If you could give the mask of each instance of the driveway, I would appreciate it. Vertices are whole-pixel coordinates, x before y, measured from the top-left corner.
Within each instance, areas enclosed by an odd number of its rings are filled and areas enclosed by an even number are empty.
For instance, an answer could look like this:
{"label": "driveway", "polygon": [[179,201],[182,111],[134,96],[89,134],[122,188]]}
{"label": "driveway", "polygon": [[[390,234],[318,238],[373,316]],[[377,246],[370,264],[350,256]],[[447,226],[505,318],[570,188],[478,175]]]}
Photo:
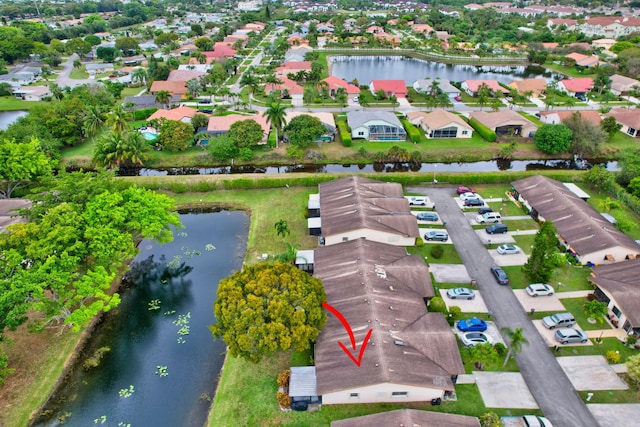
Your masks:
{"label": "driveway", "polygon": [[475,293],[475,298],[471,300],[461,299],[450,299],[447,295],[448,289],[439,289],[440,296],[442,297],[448,309],[452,306],[458,306],[463,313],[487,313],[488,311],[481,294],[477,290]]}
{"label": "driveway", "polygon": [[488,252],[493,259],[496,265],[501,266],[519,266],[524,265],[527,261],[529,256],[522,252],[515,254],[504,255],[498,254],[496,249],[490,249]]}
{"label": "driveway", "polygon": [[535,400],[527,386],[521,374],[516,372],[494,372],[474,371],[473,373],[479,390],[486,407],[491,408],[510,408],[533,409],[539,408]]}
{"label": "driveway", "polygon": [[[555,427],[596,427],[598,423],[573,387],[569,379],[534,326],[530,318],[524,310],[510,287],[497,285],[489,270],[493,260],[477,234],[475,233],[456,202],[451,196],[455,190],[453,187],[408,187],[407,192],[427,194],[438,207],[438,212],[443,221],[447,223],[447,228],[453,241],[458,242],[457,250],[468,271],[477,281],[478,287],[488,308],[493,314],[497,327],[524,328],[524,336],[530,341],[516,357],[522,375],[536,403]],[[493,391],[497,393],[501,391],[509,397],[511,390],[503,384]]]}
{"label": "driveway", "polygon": [[[436,264],[430,263],[429,268],[435,279],[439,283],[458,283],[466,285],[470,285],[471,278],[466,268],[463,264]],[[427,256],[425,261],[429,262]]]}
{"label": "driveway", "polygon": [[640,404],[587,404],[588,408],[599,422],[604,426],[627,427],[636,427],[640,418]]}
{"label": "driveway", "polygon": [[552,312],[550,311],[559,312],[566,311],[565,307],[555,295],[549,296],[543,296],[533,297],[527,294],[525,289],[514,289],[513,291],[520,304],[526,312],[530,312],[532,308],[539,312]]}
{"label": "driveway", "polygon": [[561,357],[557,358],[558,362],[565,371],[570,379],[576,390],[584,391],[599,390],[625,390],[629,388],[614,371],[603,356],[599,355],[593,356],[575,356]]}
{"label": "driveway", "polygon": [[423,224],[419,224],[419,234],[421,238],[423,238],[425,244],[453,244],[450,234],[447,241],[433,240],[427,240],[424,235],[429,231],[441,231],[448,232],[442,225],[431,227],[425,228]]}
{"label": "driveway", "polygon": [[515,243],[515,240],[510,233],[494,234],[488,234],[485,229],[476,229],[478,230],[473,230],[476,234],[483,245],[487,245],[490,243],[497,246],[504,243]]}
{"label": "driveway", "polygon": [[592,346],[593,344],[591,340],[588,340],[587,343],[582,343],[560,344],[556,341],[555,337],[555,333],[557,329],[548,329],[542,324],[542,320],[533,320],[534,325],[549,347],[562,346],[560,347],[577,346]]}

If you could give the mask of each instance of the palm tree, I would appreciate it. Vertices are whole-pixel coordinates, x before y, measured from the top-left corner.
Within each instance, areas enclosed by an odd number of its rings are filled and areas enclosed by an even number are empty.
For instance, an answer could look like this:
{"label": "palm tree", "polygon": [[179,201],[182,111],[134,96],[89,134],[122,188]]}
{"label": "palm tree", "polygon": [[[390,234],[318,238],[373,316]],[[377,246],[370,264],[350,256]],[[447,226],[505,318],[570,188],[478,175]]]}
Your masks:
{"label": "palm tree", "polygon": [[262,115],[267,118],[267,123],[270,123],[273,128],[274,128],[276,137],[276,148],[278,148],[279,133],[286,124],[286,120],[285,116],[287,107],[282,105],[280,101],[270,102],[269,106]]}
{"label": "palm tree", "polygon": [[433,98],[435,98],[442,93],[442,91],[440,87],[440,82],[436,79],[432,79],[430,85],[428,89],[428,94]]}
{"label": "palm tree", "polygon": [[159,104],[167,106],[167,109],[170,105],[171,101],[171,95],[169,91],[165,90],[161,90],[156,93],[155,98],[155,102],[159,103]]}
{"label": "palm tree", "polygon": [[252,108],[251,104],[251,100],[252,96],[258,88],[259,83],[259,79],[251,72],[246,72],[248,73],[243,74],[241,78],[239,83],[241,87],[247,87],[249,94],[249,108]]}
{"label": "palm tree", "polygon": [[83,132],[86,138],[95,135],[98,131],[103,125],[105,121],[105,117],[101,108],[95,105],[91,105],[84,111],[83,124]]}
{"label": "palm tree", "polygon": [[446,93],[440,93],[435,99],[435,104],[441,108],[448,108],[453,107],[453,103],[451,101],[449,97]]}
{"label": "palm tree", "polygon": [[74,68],[78,69],[82,67],[82,64],[80,60],[79,59],[75,59],[73,62],[73,68]]}
{"label": "palm tree", "polygon": [[286,220],[282,219],[279,219],[274,225],[275,230],[277,235],[282,237],[283,241],[286,236],[290,234],[290,229]]}
{"label": "palm tree", "polygon": [[508,339],[509,343],[508,347],[509,349],[505,358],[503,368],[507,363],[510,358],[515,356],[521,352],[523,344],[529,344],[528,340],[524,336],[523,332],[524,332],[523,328],[511,329],[507,327],[501,329],[501,333]]}
{"label": "palm tree", "polygon": [[124,110],[122,106],[118,104],[107,115],[106,120],[106,124],[114,131],[119,133],[123,133],[129,129],[129,123],[130,113]]}
{"label": "palm tree", "polygon": [[142,165],[147,158],[146,153],[151,148],[138,132],[122,133],[115,131],[110,131],[99,139],[94,150],[93,159],[96,164],[109,168],[123,166]]}
{"label": "palm tree", "polygon": [[201,84],[196,78],[189,80],[187,83],[187,90],[190,95],[194,97],[198,97],[201,92],[202,88]]}
{"label": "palm tree", "polygon": [[147,73],[145,69],[143,68],[137,68],[132,72],[131,77],[132,82],[136,83],[144,84],[146,81],[147,77]]}
{"label": "palm tree", "polygon": [[481,112],[483,107],[489,100],[491,92],[489,87],[488,87],[486,83],[482,83],[479,87],[477,92],[478,104],[481,106],[480,110]]}

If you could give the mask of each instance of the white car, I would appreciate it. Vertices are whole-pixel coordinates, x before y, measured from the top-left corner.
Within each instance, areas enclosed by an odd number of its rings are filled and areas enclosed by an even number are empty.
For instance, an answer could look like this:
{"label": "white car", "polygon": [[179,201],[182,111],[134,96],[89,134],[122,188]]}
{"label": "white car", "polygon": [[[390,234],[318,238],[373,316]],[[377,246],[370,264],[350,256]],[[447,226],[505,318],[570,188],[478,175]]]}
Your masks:
{"label": "white car", "polygon": [[465,347],[472,347],[481,344],[493,344],[493,339],[488,335],[482,332],[468,332],[461,335],[461,341]]}
{"label": "white car", "polygon": [[542,296],[550,296],[554,295],[554,289],[548,284],[537,283],[535,284],[531,284],[526,287],[526,291],[529,295],[533,297]]}
{"label": "white car", "polygon": [[481,198],[475,193],[467,192],[459,195],[460,200],[465,201],[469,199],[477,199]]}
{"label": "white car", "polygon": [[409,205],[413,206],[414,205],[426,206],[427,204],[427,198],[425,197],[410,197],[409,200]]}
{"label": "white car", "polygon": [[503,255],[517,254],[521,252],[520,248],[517,246],[509,244],[502,244],[504,245],[500,245],[497,249],[497,253]]}

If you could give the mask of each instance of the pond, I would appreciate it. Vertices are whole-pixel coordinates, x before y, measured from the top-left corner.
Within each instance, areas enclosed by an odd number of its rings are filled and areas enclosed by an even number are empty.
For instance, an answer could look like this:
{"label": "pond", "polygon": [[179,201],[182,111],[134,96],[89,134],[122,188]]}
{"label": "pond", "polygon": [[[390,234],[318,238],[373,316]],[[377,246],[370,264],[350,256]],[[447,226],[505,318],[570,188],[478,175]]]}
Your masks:
{"label": "pond", "polygon": [[19,118],[27,115],[28,111],[17,110],[19,111],[0,111],[0,130],[5,130],[14,122]]}
{"label": "pond", "polygon": [[207,213],[181,213],[180,218],[185,227],[177,231],[173,242],[161,246],[153,241],[143,241],[139,246],[140,252],[132,264],[122,291],[122,302],[118,308],[107,314],[90,339],[85,352],[91,357],[98,348],[109,347],[98,367],[86,369],[78,365],[67,379],[61,391],[53,400],[51,419],[40,421],[39,426],[62,426],[59,417],[65,418],[64,426],[86,427],[101,424],[103,415],[107,420],[103,425],[116,426],[121,425],[167,427],[204,425],[215,391],[226,348],[224,342],[214,340],[208,328],[214,321],[213,308],[218,282],[243,264],[249,220],[245,213],[238,211],[220,211]]}
{"label": "pond", "polygon": [[408,87],[418,79],[431,78],[440,78],[456,82],[460,82],[471,79],[495,79],[502,83],[528,78],[541,77],[546,79],[559,78],[557,74],[549,72],[542,67],[526,66],[491,66],[453,65],[401,56],[334,56],[329,59],[331,75],[351,81],[355,78],[362,84],[368,85],[373,79],[404,79]]}

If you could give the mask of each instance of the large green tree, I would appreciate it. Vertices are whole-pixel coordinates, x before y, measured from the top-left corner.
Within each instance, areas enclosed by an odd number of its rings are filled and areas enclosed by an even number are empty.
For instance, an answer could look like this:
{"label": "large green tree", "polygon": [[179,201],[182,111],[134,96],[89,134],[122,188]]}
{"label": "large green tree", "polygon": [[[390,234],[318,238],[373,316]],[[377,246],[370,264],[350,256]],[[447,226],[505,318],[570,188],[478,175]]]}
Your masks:
{"label": "large green tree", "polygon": [[547,282],[551,276],[556,263],[554,255],[557,251],[556,246],[558,241],[553,223],[549,221],[545,221],[536,235],[531,255],[528,260],[522,268],[526,276],[533,282]]}
{"label": "large green tree", "polygon": [[158,142],[162,145],[163,149],[166,149],[172,152],[185,151],[193,142],[194,131],[191,124],[174,120],[163,120],[160,129],[160,133],[158,137]]}
{"label": "large green tree", "polygon": [[309,146],[311,142],[326,133],[327,129],[321,121],[316,117],[305,114],[293,117],[284,129],[287,134],[288,139],[291,144],[304,148]]}
{"label": "large green tree", "polygon": [[535,132],[534,141],[537,148],[543,152],[549,154],[555,154],[565,152],[570,148],[572,133],[570,129],[563,124],[544,124]]}
{"label": "large green tree", "polygon": [[221,281],[218,286],[217,297],[214,307],[217,323],[210,327],[214,337],[223,339],[227,345],[232,356],[239,356],[256,363],[266,355],[290,349],[304,351],[308,349],[326,323],[326,317],[321,305],[326,297],[321,281],[312,277],[290,264],[276,262],[272,264],[263,263],[255,266],[246,267]]}
{"label": "large green tree", "polygon": [[253,119],[244,120],[238,121],[232,124],[227,135],[234,143],[238,148],[249,147],[256,144],[262,140],[264,136],[264,132],[261,126]]}
{"label": "large green tree", "polygon": [[113,130],[106,133],[97,141],[93,154],[93,161],[97,164],[109,168],[133,166],[141,166],[147,158],[147,154],[151,148],[138,131],[121,133]]}
{"label": "large green tree", "polygon": [[587,157],[596,155],[599,151],[600,145],[606,141],[607,135],[603,129],[598,125],[587,119],[580,113],[580,112],[576,112],[564,120],[563,124],[571,130],[572,134],[569,152],[577,155],[581,157]]}
{"label": "large green tree", "polygon": [[11,198],[15,190],[29,182],[47,176],[51,174],[56,163],[48,157],[42,149],[40,143],[37,139],[33,139],[29,142],[17,143],[13,141],[5,140],[0,140],[0,198]]}

